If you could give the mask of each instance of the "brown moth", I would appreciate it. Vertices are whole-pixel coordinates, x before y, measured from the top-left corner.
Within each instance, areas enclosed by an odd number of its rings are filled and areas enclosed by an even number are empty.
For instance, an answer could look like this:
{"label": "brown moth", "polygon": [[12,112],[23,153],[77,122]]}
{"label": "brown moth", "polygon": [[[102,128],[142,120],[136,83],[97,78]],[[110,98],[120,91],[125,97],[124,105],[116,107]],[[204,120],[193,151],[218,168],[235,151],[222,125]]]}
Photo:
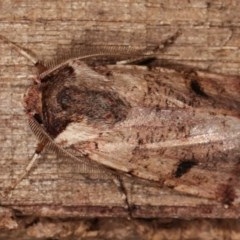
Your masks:
{"label": "brown moth", "polygon": [[57,152],[80,162],[84,165],[111,174],[115,171],[119,174],[126,174],[158,183],[160,187],[169,187],[182,193],[189,194],[199,197],[217,200],[229,205],[238,203],[240,196],[239,172],[240,168],[240,77],[219,75],[172,65],[162,66],[157,58],[147,51],[121,48],[117,49],[105,48],[83,50],[75,56],[52,65],[43,64],[26,52],[12,43],[15,48],[33,62],[39,71],[32,86],[28,89],[24,99],[26,112],[28,116],[31,129],[40,140],[36,152],[26,170],[12,188],[23,179],[45,146]]}

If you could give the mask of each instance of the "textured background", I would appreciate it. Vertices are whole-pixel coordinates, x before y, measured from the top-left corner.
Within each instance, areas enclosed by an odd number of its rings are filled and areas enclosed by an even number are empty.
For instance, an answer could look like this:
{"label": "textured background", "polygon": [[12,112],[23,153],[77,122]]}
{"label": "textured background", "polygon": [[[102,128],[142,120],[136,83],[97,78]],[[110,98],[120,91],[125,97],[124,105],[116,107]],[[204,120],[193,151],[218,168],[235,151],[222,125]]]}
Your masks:
{"label": "textured background", "polygon": [[[240,6],[238,1],[224,0],[209,1],[205,0],[174,0],[168,1],[160,0],[76,1],[72,0],[46,1],[12,0],[0,2],[0,33],[20,45],[32,51],[43,60],[51,59],[59,50],[71,48],[72,44],[123,45],[129,45],[137,47],[154,46],[177,30],[181,29],[182,34],[170,48],[159,57],[216,72],[230,74],[239,74],[240,18],[239,12]],[[182,236],[197,239],[207,239],[205,234],[211,230],[214,234],[209,239],[217,234],[219,240],[227,236],[237,240],[240,234],[238,221],[174,221],[129,221],[125,220],[118,223],[119,219],[81,221],[75,218],[74,221],[60,221],[57,217],[64,217],[127,216],[120,194],[113,183],[105,179],[94,179],[89,182],[84,181],[78,173],[74,164],[68,164],[63,161],[59,161],[52,155],[47,154],[31,172],[29,176],[20,184],[9,199],[0,198],[1,207],[0,212],[1,216],[0,227],[18,229],[15,233],[22,234],[27,238],[39,236],[44,237],[68,237],[73,234],[99,240],[99,236],[111,239],[111,234],[120,239],[141,239],[160,239],[164,234],[171,239],[178,239]],[[0,150],[1,154],[0,185],[1,189],[9,185],[11,180],[21,173],[34,151],[36,141],[27,124],[22,105],[22,97],[34,74],[35,70],[28,61],[17,53],[7,44],[0,41]],[[137,183],[133,184],[127,181],[128,196],[131,202],[143,208],[134,212],[136,217],[190,218],[195,217],[238,217],[239,213],[224,208],[220,205],[197,199],[175,195],[169,192]],[[203,230],[199,233],[200,224]],[[170,238],[169,234],[173,234],[174,238]],[[45,217],[52,217],[47,221]],[[108,232],[109,228],[115,231]],[[184,230],[187,225],[189,230]]]}

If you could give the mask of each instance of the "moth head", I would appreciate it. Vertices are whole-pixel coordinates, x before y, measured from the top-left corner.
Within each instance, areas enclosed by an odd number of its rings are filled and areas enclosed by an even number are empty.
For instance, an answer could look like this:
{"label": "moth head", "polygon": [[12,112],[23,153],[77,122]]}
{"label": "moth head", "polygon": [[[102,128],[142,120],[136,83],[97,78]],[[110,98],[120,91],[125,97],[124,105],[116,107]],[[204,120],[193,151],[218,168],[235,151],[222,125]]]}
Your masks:
{"label": "moth head", "polygon": [[42,117],[42,103],[41,98],[42,100],[42,95],[38,84],[34,84],[28,88],[26,93],[24,95],[24,100],[23,98],[24,103],[23,104],[26,112],[28,116],[36,118],[36,117],[41,119]]}

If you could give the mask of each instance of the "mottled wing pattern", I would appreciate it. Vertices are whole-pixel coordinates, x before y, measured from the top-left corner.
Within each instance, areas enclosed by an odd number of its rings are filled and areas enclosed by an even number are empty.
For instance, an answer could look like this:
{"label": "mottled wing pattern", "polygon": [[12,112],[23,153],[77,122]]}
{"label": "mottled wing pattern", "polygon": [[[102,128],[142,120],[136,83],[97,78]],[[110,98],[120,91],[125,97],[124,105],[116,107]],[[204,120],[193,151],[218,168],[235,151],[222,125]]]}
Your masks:
{"label": "mottled wing pattern", "polygon": [[[233,202],[238,193],[238,170],[240,154],[239,148],[240,142],[240,124],[239,115],[240,97],[238,93],[240,88],[240,79],[233,77],[221,77],[217,75],[198,72],[194,74],[182,73],[170,69],[158,68],[149,69],[143,66],[97,66],[91,69],[81,61],[76,60],[68,62],[64,69],[71,67],[71,78],[61,83],[62,90],[67,86],[70,94],[65,94],[63,99],[58,99],[59,108],[64,112],[63,103],[68,107],[67,114],[72,120],[67,123],[63,131],[57,135],[55,141],[59,146],[72,148],[81,152],[90,159],[111,168],[129,173],[135,176],[155,181],[182,192],[202,197],[217,199],[229,204]],[[71,103],[77,103],[76,108],[72,109]],[[48,101],[51,106],[52,101]]]}

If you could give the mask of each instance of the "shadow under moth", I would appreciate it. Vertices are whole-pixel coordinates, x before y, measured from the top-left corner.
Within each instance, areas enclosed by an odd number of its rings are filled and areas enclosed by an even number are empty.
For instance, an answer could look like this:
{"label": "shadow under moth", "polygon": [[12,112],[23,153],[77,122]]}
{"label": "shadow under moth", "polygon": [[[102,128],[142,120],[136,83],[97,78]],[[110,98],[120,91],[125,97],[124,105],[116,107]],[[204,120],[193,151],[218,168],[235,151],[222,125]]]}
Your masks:
{"label": "shadow under moth", "polygon": [[82,49],[70,56],[61,58],[61,61],[55,61],[51,64],[46,64],[39,61],[26,51],[1,36],[2,40],[6,41],[35,65],[38,70],[38,74],[24,96],[24,107],[29,120],[30,127],[39,140],[35,153],[25,171],[9,189],[14,189],[30,170],[44,148],[49,148],[60,154],[77,161],[82,164],[83,170],[91,168],[108,175],[120,176],[124,174],[152,181],[162,187],[170,188],[184,194],[189,194],[197,197],[213,199],[228,205],[237,204],[240,199],[239,177],[240,173],[240,77],[226,76],[184,68],[175,68],[174,65],[162,66],[155,55],[148,51],[121,47],[117,48],[105,47]]}

